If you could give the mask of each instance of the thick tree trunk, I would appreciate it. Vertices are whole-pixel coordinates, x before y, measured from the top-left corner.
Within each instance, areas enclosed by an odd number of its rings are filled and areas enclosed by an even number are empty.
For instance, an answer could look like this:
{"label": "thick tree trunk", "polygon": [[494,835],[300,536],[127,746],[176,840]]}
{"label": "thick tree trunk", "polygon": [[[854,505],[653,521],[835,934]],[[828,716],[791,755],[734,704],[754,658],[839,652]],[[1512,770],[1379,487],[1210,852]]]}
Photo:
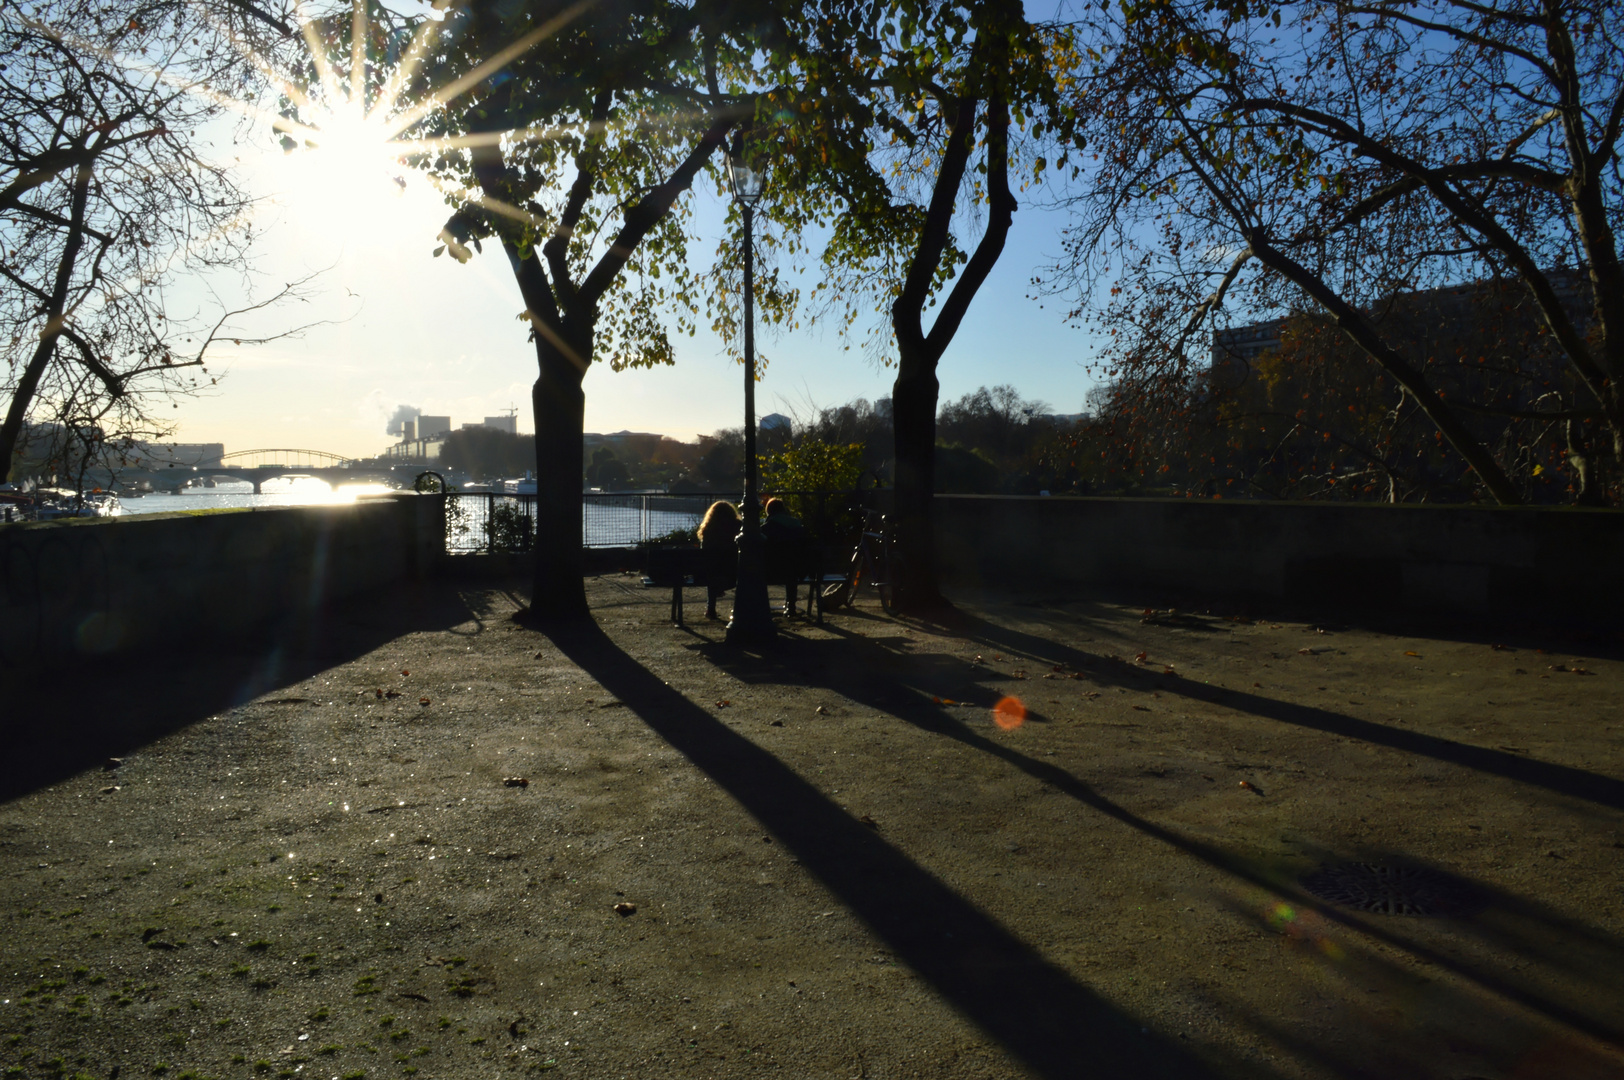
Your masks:
{"label": "thick tree trunk", "polygon": [[894,429],[896,546],[901,559],[895,605],[904,612],[922,613],[945,606],[936,575],[932,514],[934,482],[936,419],[939,385],[935,372],[937,358],[928,354],[927,344],[902,345],[892,399]]}
{"label": "thick tree trunk", "polygon": [[[533,406],[536,429],[537,525],[533,590],[530,618],[551,621],[589,618],[584,589],[583,532],[584,412],[583,367],[538,334],[537,349],[540,374],[533,388]],[[589,331],[572,336],[571,344],[578,357],[591,357],[592,335]]]}

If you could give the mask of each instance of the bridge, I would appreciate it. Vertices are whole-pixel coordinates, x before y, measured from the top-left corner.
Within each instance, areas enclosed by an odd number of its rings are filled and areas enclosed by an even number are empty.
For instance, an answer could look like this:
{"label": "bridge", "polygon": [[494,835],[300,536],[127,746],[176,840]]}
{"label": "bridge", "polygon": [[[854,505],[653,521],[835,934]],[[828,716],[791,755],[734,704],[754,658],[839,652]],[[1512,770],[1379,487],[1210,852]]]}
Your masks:
{"label": "bridge", "polygon": [[172,464],[165,468],[151,470],[152,482],[166,487],[174,480],[177,490],[203,478],[226,478],[252,482],[254,494],[261,494],[264,481],[277,478],[314,477],[334,486],[340,483],[369,480],[411,480],[422,470],[422,466],[402,465],[359,461],[320,450],[282,448],[236,451],[222,455],[219,466],[191,466]]}

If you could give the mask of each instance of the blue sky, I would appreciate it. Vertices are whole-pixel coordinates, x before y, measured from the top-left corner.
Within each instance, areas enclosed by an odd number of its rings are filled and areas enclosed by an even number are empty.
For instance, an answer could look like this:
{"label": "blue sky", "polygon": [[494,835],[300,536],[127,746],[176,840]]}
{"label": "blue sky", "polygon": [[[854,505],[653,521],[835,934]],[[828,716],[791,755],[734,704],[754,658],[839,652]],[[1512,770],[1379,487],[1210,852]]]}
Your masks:
{"label": "blue sky", "polygon": [[[249,184],[266,198],[263,238],[253,267],[263,288],[326,267],[310,303],[271,316],[289,325],[318,317],[343,320],[312,329],[302,339],[222,352],[210,368],[227,374],[209,397],[182,401],[172,414],[180,440],[224,442],[228,450],[294,446],[352,455],[375,453],[389,442],[384,423],[397,405],[406,403],[459,424],[518,408],[520,431],[532,430],[527,400],[536,362],[518,313],[523,308],[507,265],[492,245],[465,265],[430,255],[446,208],[424,178],[407,172],[404,194],[382,174],[372,184],[321,174],[316,155],[263,153],[247,158]],[[1062,412],[1079,411],[1091,381],[1085,366],[1096,350],[1092,334],[1065,324],[1062,305],[1028,300],[1030,276],[1059,251],[1064,215],[1023,204],[1002,257],[939,366],[943,402],[987,385],[1006,383]],[[597,367],[586,376],[586,430],[649,430],[687,439],[742,422],[742,371],[707,330],[678,342],[678,363],[671,368],[619,372]],[[758,388],[758,411],[793,412],[888,395],[893,373],[842,347],[838,333],[805,324],[799,331],[761,341],[773,360]],[[714,251],[723,216],[718,194],[697,191],[698,256]]]}

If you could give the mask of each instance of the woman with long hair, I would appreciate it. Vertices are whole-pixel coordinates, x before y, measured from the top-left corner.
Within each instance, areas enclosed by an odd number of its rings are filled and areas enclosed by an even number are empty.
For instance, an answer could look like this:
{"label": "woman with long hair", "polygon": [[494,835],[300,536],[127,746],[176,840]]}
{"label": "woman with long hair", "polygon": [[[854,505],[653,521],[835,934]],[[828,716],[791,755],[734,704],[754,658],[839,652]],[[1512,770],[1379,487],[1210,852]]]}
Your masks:
{"label": "woman with long hair", "polygon": [[716,603],[723,593],[734,586],[737,573],[737,536],[743,524],[738,509],[733,503],[718,500],[709,507],[697,532],[704,556],[707,591],[706,619],[717,619]]}

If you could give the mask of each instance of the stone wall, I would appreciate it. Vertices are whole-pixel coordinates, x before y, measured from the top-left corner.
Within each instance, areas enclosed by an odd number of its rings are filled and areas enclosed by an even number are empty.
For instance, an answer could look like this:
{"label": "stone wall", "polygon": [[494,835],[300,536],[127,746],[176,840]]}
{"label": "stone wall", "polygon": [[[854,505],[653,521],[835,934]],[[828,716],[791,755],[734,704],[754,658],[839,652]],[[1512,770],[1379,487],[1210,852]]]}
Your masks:
{"label": "stone wall", "polygon": [[935,537],[945,585],[1055,591],[1069,595],[1220,596],[1295,606],[1441,613],[1455,615],[1526,615],[1617,624],[1624,609],[1624,512],[1606,510],[1295,503],[1253,501],[937,496]]}
{"label": "stone wall", "polygon": [[155,514],[0,526],[0,661],[12,674],[35,665],[56,666],[130,653],[156,660],[201,641],[224,645],[274,637],[279,643],[302,640],[332,601],[433,571],[443,549],[443,498],[394,494],[362,498],[350,505],[186,514]]}

